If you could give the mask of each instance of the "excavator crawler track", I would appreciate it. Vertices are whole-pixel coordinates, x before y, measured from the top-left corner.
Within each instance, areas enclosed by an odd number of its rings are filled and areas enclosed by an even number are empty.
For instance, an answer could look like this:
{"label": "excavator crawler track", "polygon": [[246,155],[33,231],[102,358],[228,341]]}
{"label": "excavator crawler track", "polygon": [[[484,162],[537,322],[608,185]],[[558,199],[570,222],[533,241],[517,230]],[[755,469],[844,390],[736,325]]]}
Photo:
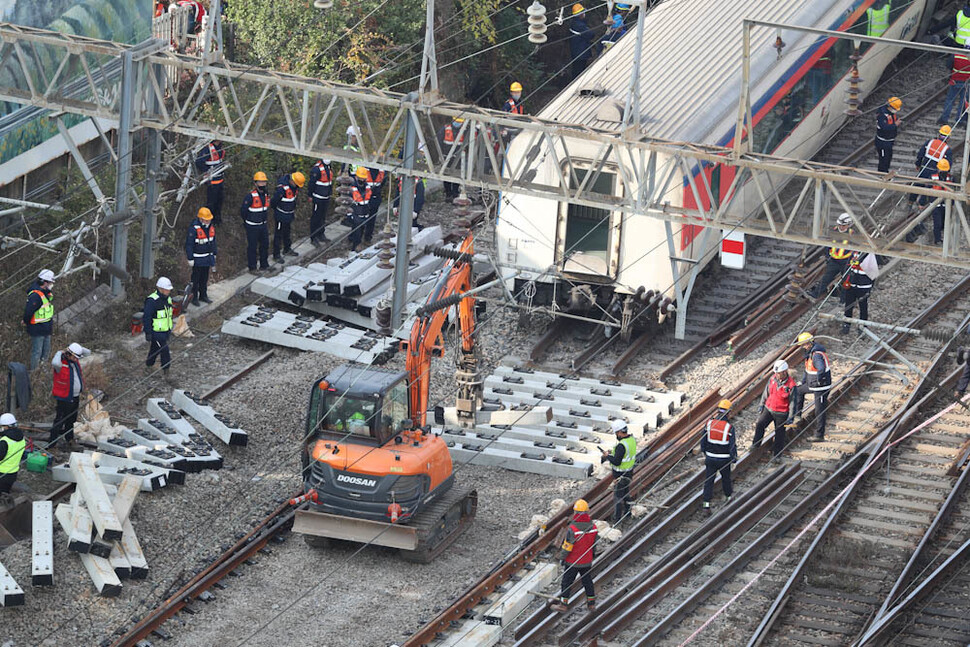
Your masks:
{"label": "excavator crawler track", "polygon": [[402,558],[415,563],[430,563],[458,538],[467,528],[474,518],[477,511],[477,491],[451,487],[441,498],[424,508],[410,523],[418,532],[418,547],[412,551],[400,550]]}

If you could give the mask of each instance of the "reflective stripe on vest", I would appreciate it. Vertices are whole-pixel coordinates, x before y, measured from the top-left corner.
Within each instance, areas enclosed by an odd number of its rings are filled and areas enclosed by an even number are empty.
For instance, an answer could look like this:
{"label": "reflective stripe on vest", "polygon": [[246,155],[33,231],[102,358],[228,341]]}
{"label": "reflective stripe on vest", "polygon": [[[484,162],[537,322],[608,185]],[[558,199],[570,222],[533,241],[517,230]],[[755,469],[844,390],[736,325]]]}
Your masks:
{"label": "reflective stripe on vest", "polygon": [[371,200],[372,192],[368,187],[365,192],[366,193],[361,194],[359,188],[355,186],[352,195],[352,199],[356,205],[366,205]]}
{"label": "reflective stripe on vest", "polygon": [[843,260],[849,257],[853,253],[845,248],[848,243],[847,239],[840,242],[843,247],[838,247],[834,246],[830,248],[829,253],[830,257],[836,260]]}
{"label": "reflective stripe on vest", "polygon": [[926,146],[925,153],[928,158],[938,162],[945,157],[950,147],[943,141],[939,139],[932,139]]}
{"label": "reflective stripe on vest", "polygon": [[521,105],[517,105],[514,99],[509,98],[506,103],[508,107],[508,112],[512,114],[523,115],[524,113],[523,107]]}
{"label": "reflective stripe on vest", "polygon": [[724,449],[723,453],[709,452],[705,452],[706,456],[713,458],[731,458],[731,454],[728,450],[730,445],[730,434],[732,427],[727,421],[716,419],[712,419],[707,423],[705,431],[708,443],[719,446]]}
{"label": "reflective stripe on vest", "polygon": [[882,9],[876,10],[871,8],[867,10],[868,24],[867,36],[880,37],[888,30],[889,24],[889,15],[891,8],[889,2]]}
{"label": "reflective stripe on vest", "polygon": [[378,171],[376,178],[369,169],[368,170],[366,181],[367,187],[372,189],[379,187],[383,184],[385,175],[383,171]]}
{"label": "reflective stripe on vest", "polygon": [[[319,170],[320,178],[314,182],[315,187],[321,188],[325,188],[329,190],[332,185],[332,169],[321,162],[319,162],[314,166]],[[320,195],[316,197],[329,197],[329,195],[327,196]]]}
{"label": "reflective stripe on vest", "polygon": [[[808,375],[817,375],[820,373],[829,373],[831,369],[830,363],[826,353],[825,352],[816,350],[811,353],[805,361],[805,370]],[[821,356],[824,360],[824,369],[821,371],[816,370],[813,363],[813,359],[816,354]]]}
{"label": "reflective stripe on vest", "polygon": [[963,10],[961,9],[956,16],[957,30],[954,40],[960,45],[966,45],[969,40],[970,42],[970,16],[965,15]]}
{"label": "reflective stripe on vest", "polygon": [[20,460],[25,448],[27,442],[23,439],[15,441],[8,438],[0,438],[7,446],[7,454],[4,459],[0,462],[0,474],[12,474],[18,472],[20,468]]}
{"label": "reflective stripe on vest", "polygon": [[214,227],[210,224],[208,231],[204,228],[198,225],[194,225],[196,232],[196,243],[202,244],[206,244],[212,241],[215,235]]}
{"label": "reflective stripe on vest", "polygon": [[619,472],[628,472],[632,471],[635,465],[636,455],[637,450],[636,441],[632,436],[628,436],[617,443],[625,447],[625,451],[623,461],[615,469]]}
{"label": "reflective stripe on vest", "polygon": [[296,191],[288,184],[283,186],[284,190],[283,196],[280,199],[277,208],[285,213],[293,213],[295,210],[295,203],[297,196]]}
{"label": "reflective stripe on vest", "polygon": [[575,524],[570,524],[569,528],[573,532],[574,541],[565,560],[569,564],[585,565],[591,563],[593,559],[593,548],[597,539],[598,532],[594,524],[588,531],[580,531]]}
{"label": "reflective stripe on vest", "polygon": [[221,170],[214,170],[222,165],[222,161],[224,157],[225,153],[216,148],[211,142],[208,146],[209,154],[209,160],[206,161],[206,165],[209,167],[209,171],[212,172],[210,183],[214,185],[221,184],[224,180],[223,175]]}
{"label": "reflective stripe on vest", "polygon": [[[173,326],[173,309],[171,297],[166,296],[163,308],[156,310],[152,323],[153,331],[158,332],[167,332],[172,330]],[[158,300],[161,296],[157,291],[148,296],[153,299]]]}
{"label": "reflective stripe on vest", "polygon": [[41,305],[32,315],[30,323],[35,324],[45,323],[52,320],[54,315],[54,308],[50,299],[48,299],[45,293],[40,290],[32,290],[30,294],[38,294],[41,300]]}
{"label": "reflective stripe on vest", "polygon": [[[454,130],[451,125],[447,125],[444,130],[444,142],[450,145],[455,145],[455,137]],[[463,135],[458,138],[458,142],[463,142],[464,137]]]}
{"label": "reflective stripe on vest", "polygon": [[251,191],[252,202],[248,209],[250,213],[256,214],[265,213],[268,209],[269,202],[268,198],[265,199],[261,197],[259,191]]}

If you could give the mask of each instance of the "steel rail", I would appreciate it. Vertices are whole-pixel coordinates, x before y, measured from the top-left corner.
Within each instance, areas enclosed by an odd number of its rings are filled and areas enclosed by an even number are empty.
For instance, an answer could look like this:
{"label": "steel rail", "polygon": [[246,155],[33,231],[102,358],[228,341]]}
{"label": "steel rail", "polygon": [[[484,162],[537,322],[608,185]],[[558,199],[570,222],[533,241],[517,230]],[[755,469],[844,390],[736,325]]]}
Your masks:
{"label": "steel rail", "polygon": [[251,363],[213,388],[204,393],[201,397],[207,400],[212,398],[238,382],[275,355],[275,350],[271,349],[259,357]]}

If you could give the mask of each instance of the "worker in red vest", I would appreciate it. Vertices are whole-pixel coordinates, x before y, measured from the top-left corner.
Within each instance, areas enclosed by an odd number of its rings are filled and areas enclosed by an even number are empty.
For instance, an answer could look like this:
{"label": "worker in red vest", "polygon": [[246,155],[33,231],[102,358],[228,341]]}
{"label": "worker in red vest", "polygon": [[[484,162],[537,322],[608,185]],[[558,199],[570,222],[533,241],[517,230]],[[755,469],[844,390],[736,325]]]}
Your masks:
{"label": "worker in red vest", "polygon": [[[954,55],[947,94],[944,102],[943,111],[937,123],[941,125],[948,124],[951,112],[958,99],[960,99],[959,112],[967,95],[966,90],[967,83],[970,78],[970,54],[959,53]],[[958,115],[958,121],[964,118],[964,115]]]}
{"label": "worker in red vest", "polygon": [[189,33],[194,33],[200,29],[206,12],[201,2],[197,0],[177,0],[176,4],[180,7],[184,6],[188,6],[193,10],[190,12],[188,29]]}
{"label": "worker in red vest", "polygon": [[935,167],[936,163],[945,158],[952,166],[952,151],[947,141],[952,129],[947,125],[941,126],[937,137],[927,140],[924,144],[918,151],[915,161],[915,166],[918,173],[927,168]]}
{"label": "worker in red vest", "polygon": [[198,212],[197,218],[191,223],[187,231],[185,246],[187,261],[192,270],[192,278],[193,292],[192,305],[200,306],[200,300],[210,305],[212,301],[208,296],[209,271],[215,269],[217,255],[216,232],[213,215],[207,207],[201,207]]}
{"label": "worker in red vest", "polygon": [[72,343],[67,349],[56,352],[52,360],[53,376],[52,394],[56,401],[55,417],[51,430],[49,444],[53,445],[64,439],[74,450],[73,430],[78,414],[80,393],[84,390],[83,374],[79,359],[90,354],[89,350],[76,343]]}
{"label": "worker in red vest", "polygon": [[355,172],[356,181],[352,189],[351,197],[353,204],[350,219],[351,232],[348,237],[351,251],[356,251],[361,242],[365,225],[370,213],[370,202],[372,198],[372,192],[367,180],[369,173],[367,168],[362,165],[358,165]]}
{"label": "worker in red vest", "polygon": [[705,458],[705,479],[703,489],[703,509],[710,509],[714,483],[717,474],[720,473],[724,495],[729,503],[733,492],[731,477],[731,466],[737,459],[736,435],[733,427],[727,420],[732,404],[730,400],[722,399],[718,404],[716,412],[706,425],[701,440],[700,446]]}
{"label": "worker in red vest", "polygon": [[793,395],[797,386],[795,380],[790,376],[788,363],[784,360],[779,360],[774,363],[772,376],[769,377],[763,396],[760,413],[756,423],[752,449],[761,447],[763,437],[769,423],[774,423],[773,457],[779,457],[786,446],[786,428],[794,423],[795,399]]}
{"label": "worker in red vest", "polygon": [[521,102],[521,96],[523,88],[519,82],[513,82],[510,87],[510,98],[506,100],[502,110],[510,114],[521,115],[525,114],[523,106]]}
{"label": "worker in red vest", "polygon": [[591,611],[595,609],[595,596],[594,583],[590,571],[595,554],[597,538],[597,530],[589,514],[589,504],[583,499],[578,499],[573,507],[573,519],[567,528],[565,537],[561,546],[560,559],[564,569],[561,581],[560,601],[549,606],[554,610],[561,613],[568,611],[568,603],[572,586],[577,576],[580,577],[585,591],[587,609]]}
{"label": "worker in red vest", "polygon": [[[446,169],[461,170],[460,161],[461,153],[460,148],[464,142],[464,135],[459,135],[464,122],[463,118],[456,117],[439,131],[438,136],[441,147],[442,153],[448,161]],[[446,199],[453,199],[458,197],[460,193],[460,187],[458,183],[450,182],[444,182],[445,195]]]}

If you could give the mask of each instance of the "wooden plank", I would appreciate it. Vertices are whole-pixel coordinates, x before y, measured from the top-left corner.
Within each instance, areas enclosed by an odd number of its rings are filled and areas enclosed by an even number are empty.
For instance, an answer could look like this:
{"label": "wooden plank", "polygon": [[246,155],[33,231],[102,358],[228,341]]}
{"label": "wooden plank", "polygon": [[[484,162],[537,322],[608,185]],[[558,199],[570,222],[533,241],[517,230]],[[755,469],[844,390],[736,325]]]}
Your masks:
{"label": "wooden plank", "polygon": [[[109,561],[104,558],[89,554],[80,553],[79,556],[93,583],[100,594],[105,597],[113,597],[119,595],[121,591],[121,583],[113,570]],[[55,511],[55,517],[65,530],[70,527],[71,520],[70,516],[71,508],[68,504],[59,504]]]}
{"label": "wooden plank", "polygon": [[53,505],[51,501],[33,501],[32,506],[32,551],[31,582],[33,586],[53,585]]}
{"label": "wooden plank", "polygon": [[7,607],[24,605],[24,593],[22,589],[0,562],[0,606]]}
{"label": "wooden plank", "polygon": [[76,480],[98,534],[103,540],[110,541],[121,539],[123,532],[122,526],[94,466],[93,460],[90,455],[73,452],[70,458],[70,469]]}

